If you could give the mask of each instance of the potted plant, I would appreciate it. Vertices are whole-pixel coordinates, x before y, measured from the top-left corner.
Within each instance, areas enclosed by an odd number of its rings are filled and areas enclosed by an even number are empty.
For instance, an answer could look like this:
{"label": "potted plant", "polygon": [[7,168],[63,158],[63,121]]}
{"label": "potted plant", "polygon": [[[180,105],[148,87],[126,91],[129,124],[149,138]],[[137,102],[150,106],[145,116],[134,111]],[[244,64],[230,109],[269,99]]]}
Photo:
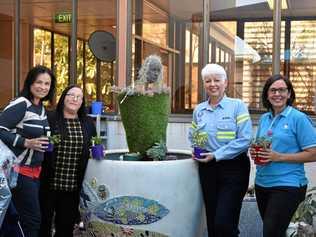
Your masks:
{"label": "potted plant", "polygon": [[208,140],[208,134],[205,132],[200,130],[204,127],[202,126],[199,127],[193,120],[191,126],[190,131],[190,138],[194,151],[193,151],[196,158],[200,159],[204,157],[203,153],[208,153],[209,151],[205,149],[206,144]]}
{"label": "potted plant", "polygon": [[259,152],[264,150],[272,148],[271,147],[271,138],[266,136],[262,137],[259,137],[257,138],[252,142],[251,146],[255,151],[254,163],[257,165],[265,165],[268,163],[263,161],[266,159],[262,157],[259,154]]}
{"label": "potted plant", "polygon": [[103,146],[101,137],[97,136],[95,136],[91,138],[92,147],[91,148],[92,158],[99,160],[103,159],[104,155],[104,148]]}
{"label": "potted plant", "polygon": [[49,131],[48,130],[47,135],[49,142],[46,149],[44,150],[47,152],[52,152],[54,148],[54,145],[60,143],[61,139],[61,136],[59,134],[51,135],[51,132]]}

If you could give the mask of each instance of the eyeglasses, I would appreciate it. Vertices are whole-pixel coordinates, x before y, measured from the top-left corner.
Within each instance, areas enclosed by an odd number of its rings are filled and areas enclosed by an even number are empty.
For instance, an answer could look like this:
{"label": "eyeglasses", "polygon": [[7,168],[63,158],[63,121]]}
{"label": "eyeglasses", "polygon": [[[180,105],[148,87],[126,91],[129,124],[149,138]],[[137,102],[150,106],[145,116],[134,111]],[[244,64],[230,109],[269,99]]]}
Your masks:
{"label": "eyeglasses", "polygon": [[278,92],[280,94],[285,94],[288,90],[288,88],[273,88],[269,89],[269,92],[273,94],[276,94]]}
{"label": "eyeglasses", "polygon": [[71,98],[71,99],[80,101],[83,100],[83,96],[79,95],[69,94],[65,94]]}

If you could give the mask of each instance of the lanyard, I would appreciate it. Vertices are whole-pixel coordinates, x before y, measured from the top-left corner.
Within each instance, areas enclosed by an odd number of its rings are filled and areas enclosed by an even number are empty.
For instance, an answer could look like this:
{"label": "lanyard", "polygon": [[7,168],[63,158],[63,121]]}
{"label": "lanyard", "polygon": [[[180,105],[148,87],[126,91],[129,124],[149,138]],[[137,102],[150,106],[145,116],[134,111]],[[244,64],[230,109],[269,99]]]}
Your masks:
{"label": "lanyard", "polygon": [[280,116],[281,115],[276,115],[278,116],[275,116],[271,122],[269,128],[268,126],[267,135],[268,137],[272,137],[273,133],[273,132],[272,128],[276,121]]}

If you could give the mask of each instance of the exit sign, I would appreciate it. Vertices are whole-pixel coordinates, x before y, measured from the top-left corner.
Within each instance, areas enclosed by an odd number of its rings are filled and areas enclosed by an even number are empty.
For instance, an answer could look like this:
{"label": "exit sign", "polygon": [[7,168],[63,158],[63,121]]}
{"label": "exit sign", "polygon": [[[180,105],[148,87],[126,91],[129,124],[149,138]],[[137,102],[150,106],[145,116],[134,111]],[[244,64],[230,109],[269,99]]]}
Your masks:
{"label": "exit sign", "polygon": [[56,13],[54,19],[56,24],[57,23],[71,23],[72,18],[72,14],[68,12],[63,12],[61,13]]}

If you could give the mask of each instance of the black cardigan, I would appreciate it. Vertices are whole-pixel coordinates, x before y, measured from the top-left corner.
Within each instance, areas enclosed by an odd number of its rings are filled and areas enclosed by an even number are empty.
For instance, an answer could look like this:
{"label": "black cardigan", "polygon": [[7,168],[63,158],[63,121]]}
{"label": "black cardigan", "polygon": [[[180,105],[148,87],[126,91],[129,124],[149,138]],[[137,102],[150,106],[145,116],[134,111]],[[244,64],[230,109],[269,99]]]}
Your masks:
{"label": "black cardigan", "polygon": [[[89,148],[91,147],[91,143],[90,143],[92,136],[96,136],[96,130],[94,122],[91,117],[86,117],[80,121],[82,129],[83,135],[83,139],[82,156],[81,156],[78,168],[77,179],[78,188],[81,189],[82,184],[87,165],[90,154]],[[52,179],[54,174],[55,168],[56,154],[53,150],[53,152],[45,152],[44,159],[42,164],[41,179],[41,188],[49,188],[52,183]],[[51,129],[52,135],[56,134],[57,130],[57,120],[55,112],[48,112],[48,121]]]}

